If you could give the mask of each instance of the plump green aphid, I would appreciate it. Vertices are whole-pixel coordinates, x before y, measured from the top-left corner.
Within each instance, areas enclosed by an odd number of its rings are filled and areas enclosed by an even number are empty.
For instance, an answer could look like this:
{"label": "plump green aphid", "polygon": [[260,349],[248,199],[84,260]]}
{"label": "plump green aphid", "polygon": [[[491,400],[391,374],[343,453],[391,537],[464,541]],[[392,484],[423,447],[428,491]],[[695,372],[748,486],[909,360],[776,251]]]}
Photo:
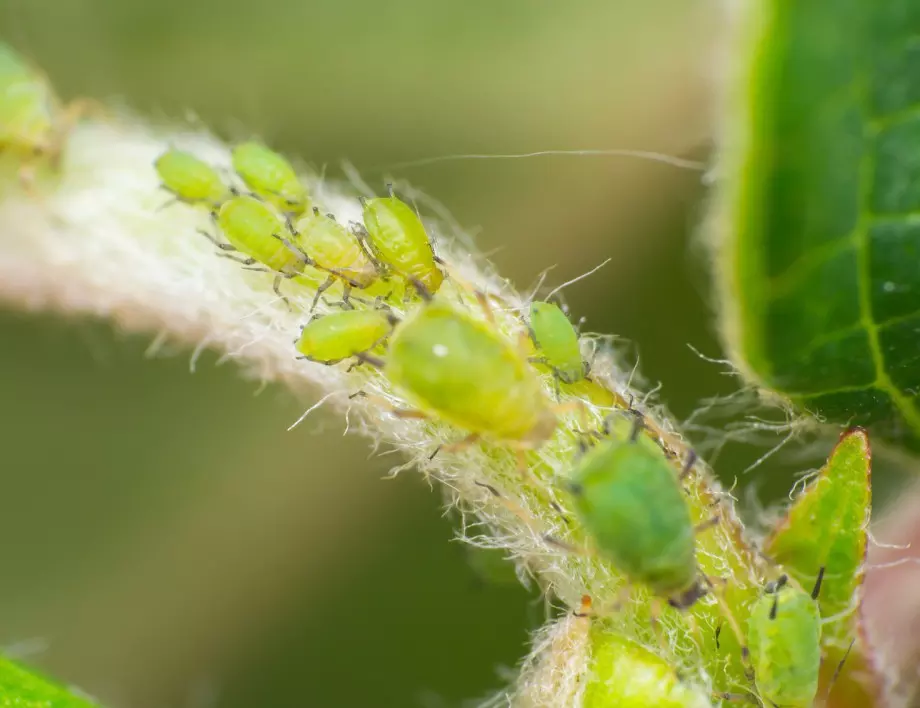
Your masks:
{"label": "plump green aphid", "polygon": [[86,107],[82,104],[76,103],[66,109],[62,107],[46,77],[6,44],[0,42],[0,153],[11,152],[24,162],[20,175],[24,182],[30,181],[32,176],[32,161],[41,157],[57,160],[67,134],[76,116]]}
{"label": "plump green aphid", "polygon": [[587,363],[582,359],[577,332],[566,315],[557,305],[547,302],[533,301],[530,307],[529,329],[531,337],[539,353],[538,359],[551,368],[558,379],[567,384],[575,384],[587,375],[588,368]]}
{"label": "plump green aphid", "polygon": [[253,192],[274,204],[284,212],[297,215],[305,211],[309,205],[309,201],[306,188],[300,180],[290,163],[283,156],[256,142],[245,142],[232,149],[232,164],[235,171]]}
{"label": "plump green aphid", "polygon": [[575,511],[601,554],[609,558],[633,582],[644,584],[655,594],[667,598],[671,605],[680,608],[690,607],[703,593],[695,553],[695,531],[677,475],[660,449],[645,446],[635,439],[628,441],[608,439],[595,446],[580,459],[568,484],[574,499]]}
{"label": "plump green aphid", "polygon": [[747,625],[748,646],[758,692],[765,705],[786,708],[812,708],[818,690],[821,655],[821,619],[816,601],[823,576],[822,567],[812,594],[787,584],[785,575],[767,588],[767,592],[755,603]]}
{"label": "plump green aphid", "polygon": [[366,288],[376,280],[378,275],[377,269],[355,234],[329,216],[320,213],[318,209],[314,209],[312,213],[295,222],[296,244],[320,267],[341,278],[354,287]]}
{"label": "plump green aphid", "polygon": [[389,313],[379,310],[352,310],[329,314],[312,320],[304,326],[295,346],[306,359],[328,364],[332,364],[371,350],[388,336],[392,330],[395,320]]}
{"label": "plump green aphid", "polygon": [[254,197],[244,195],[233,197],[222,204],[216,215],[216,220],[230,246],[218,244],[225,250],[236,250],[248,257],[253,262],[257,262],[278,273],[291,276],[302,271],[304,264],[304,257],[285,244],[281,239],[291,238],[284,220],[266,203]]}
{"label": "plump green aphid", "polygon": [[190,153],[175,149],[169,149],[156,159],[155,168],[162,182],[162,187],[174,195],[178,200],[192,204],[203,204],[213,208],[218,207],[230,197],[230,191],[214,168]]}
{"label": "plump green aphid", "polygon": [[395,196],[364,200],[363,218],[368,246],[378,262],[386,268],[405,278],[418,281],[431,293],[436,293],[445,277],[436,262],[431,242],[419,217],[410,207]]}
{"label": "plump green aphid", "polygon": [[421,411],[472,433],[527,446],[536,446],[548,439],[556,428],[557,418],[551,401],[547,397],[535,372],[505,338],[492,327],[461,312],[439,298],[435,298],[399,325],[390,339],[384,371],[387,377]]}

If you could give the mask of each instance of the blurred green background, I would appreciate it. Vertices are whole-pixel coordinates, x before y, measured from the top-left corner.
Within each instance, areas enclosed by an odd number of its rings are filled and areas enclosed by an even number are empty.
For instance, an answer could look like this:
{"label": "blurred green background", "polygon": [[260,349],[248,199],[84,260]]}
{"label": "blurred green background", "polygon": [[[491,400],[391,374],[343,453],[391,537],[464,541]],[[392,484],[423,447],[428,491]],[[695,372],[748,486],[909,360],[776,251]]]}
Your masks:
{"label": "blurred green background", "polygon": [[[0,490],[0,645],[40,638],[30,661],[98,696],[113,708],[179,707],[458,706],[500,687],[544,615],[542,600],[515,586],[485,586],[470,567],[434,492],[412,473],[382,481],[394,457],[372,458],[366,441],[342,435],[343,421],[319,414],[289,434],[286,428],[310,402],[240,379],[236,371],[205,356],[190,375],[188,352],[148,352],[149,339],[125,338],[104,325],[0,313]],[[575,317],[587,316],[589,330],[615,333],[637,344],[646,378],[663,383],[663,398],[681,419],[703,398],[732,391],[734,383],[685,345],[719,356],[707,305],[708,277],[700,249],[691,246],[705,198],[699,173],[623,157],[562,157],[445,163],[389,170],[402,161],[460,153],[505,153],[564,148],[638,148],[706,159],[710,132],[714,52],[720,17],[703,3],[506,0],[350,2],[291,0],[0,0],[0,35],[44,67],[66,97],[83,95],[116,101],[158,121],[193,115],[227,139],[258,136],[336,177],[346,158],[378,189],[387,174],[410,181],[443,203],[505,274],[525,288],[550,264],[549,283],[562,283],[610,257],[612,264],[566,292]],[[762,497],[788,491],[791,467],[784,474],[756,477]],[[761,449],[721,457],[720,470],[729,481]]]}

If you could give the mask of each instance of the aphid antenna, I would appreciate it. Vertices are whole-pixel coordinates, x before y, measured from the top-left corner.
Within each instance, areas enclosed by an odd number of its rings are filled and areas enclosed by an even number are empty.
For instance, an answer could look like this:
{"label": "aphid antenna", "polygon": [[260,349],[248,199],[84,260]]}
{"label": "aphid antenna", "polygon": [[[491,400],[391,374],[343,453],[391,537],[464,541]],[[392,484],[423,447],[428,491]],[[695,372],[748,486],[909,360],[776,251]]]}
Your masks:
{"label": "aphid antenna", "polygon": [[567,281],[553,289],[550,293],[546,295],[544,299],[548,300],[563,289],[590,276],[608,264],[613,259],[609,258],[592,269],[568,281]]}
{"label": "aphid antenna", "polygon": [[844,655],[838,664],[828,684],[828,686],[823,699],[823,705],[827,706],[829,702],[831,693],[842,672],[843,667],[850,655],[852,649],[856,641],[856,636],[851,641]]}
{"label": "aphid antenna", "polygon": [[387,192],[390,198],[398,198],[395,193],[394,186],[392,182],[386,182],[386,188]]}

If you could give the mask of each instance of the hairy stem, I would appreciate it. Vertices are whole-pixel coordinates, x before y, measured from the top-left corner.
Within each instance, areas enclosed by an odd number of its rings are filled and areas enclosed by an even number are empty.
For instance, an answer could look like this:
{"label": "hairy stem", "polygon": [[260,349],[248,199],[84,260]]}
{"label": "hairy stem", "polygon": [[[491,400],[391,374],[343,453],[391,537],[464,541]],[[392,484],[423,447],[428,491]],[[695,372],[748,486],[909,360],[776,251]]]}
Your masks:
{"label": "hairy stem", "polygon": [[[409,465],[443,484],[447,503],[462,511],[461,535],[475,545],[502,549],[516,562],[519,575],[531,577],[565,608],[577,610],[586,594],[593,598],[596,622],[568,615],[541,632],[518,687],[497,698],[521,705],[572,705],[582,700],[593,652],[611,637],[653,650],[696,688],[692,698],[674,705],[707,705],[710,690],[729,691],[746,686],[737,637],[726,630],[717,649],[716,630],[731,617],[724,608],[744,609],[758,593],[760,574],[727,497],[722,496],[706,465],[698,462],[683,482],[694,523],[713,522],[697,539],[701,572],[727,581],[686,613],[667,608],[653,621],[650,598],[643,588],[631,588],[630,602],[622,603],[625,580],[612,565],[594,555],[571,551],[589,545],[562,487],[585,431],[614,416],[613,435],[627,436],[637,414],[644,419],[643,444],[662,446],[678,473],[690,452],[660,411],[653,413],[632,402],[641,400],[603,337],[582,337],[583,354],[593,360],[592,381],[564,389],[563,400],[578,401],[577,411],[562,415],[562,427],[550,443],[527,454],[532,476],[521,476],[512,450],[482,443],[431,455],[441,445],[458,441],[464,433],[437,421],[399,418],[391,412],[403,402],[381,373],[369,367],[326,366],[297,359],[292,343],[308,316],[316,284],[283,283],[290,307],[273,293],[271,274],[248,271],[220,254],[197,230],[213,228],[206,212],[170,201],[158,184],[152,161],[169,144],[178,145],[220,166],[229,165],[226,147],[206,135],[154,130],[134,118],[82,123],[69,138],[59,173],[43,175],[32,195],[16,185],[16,165],[7,164],[0,199],[0,298],[10,307],[108,318],[118,327],[201,350],[216,349],[258,379],[281,382],[343,412],[351,426],[381,445],[400,449]],[[473,292],[493,294],[496,326],[514,341],[520,339],[527,302],[483,263],[428,222],[450,277],[444,291],[474,315],[483,317]],[[342,223],[361,220],[355,189],[305,176],[317,203]],[[552,376],[545,376],[547,393],[555,396]],[[320,300],[319,313],[330,309]]]}

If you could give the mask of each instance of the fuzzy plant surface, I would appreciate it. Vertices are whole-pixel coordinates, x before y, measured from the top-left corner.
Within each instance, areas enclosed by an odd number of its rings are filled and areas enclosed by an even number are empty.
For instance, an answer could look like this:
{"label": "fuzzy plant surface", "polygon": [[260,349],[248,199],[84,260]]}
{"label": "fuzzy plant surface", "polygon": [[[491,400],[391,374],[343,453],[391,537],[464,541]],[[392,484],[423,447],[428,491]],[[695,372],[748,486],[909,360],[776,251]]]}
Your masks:
{"label": "fuzzy plant surface", "polygon": [[[35,132],[0,131],[6,149],[0,153],[0,298],[8,307],[110,319],[114,326],[200,351],[213,348],[254,378],[277,382],[343,413],[350,429],[403,454],[404,464],[443,486],[446,504],[461,512],[461,536],[474,547],[496,551],[513,565],[519,578],[534,580],[560,611],[535,636],[516,683],[491,699],[490,705],[695,708],[741,702],[754,704],[896,706],[903,687],[883,671],[862,625],[860,610],[871,496],[869,437],[863,429],[847,430],[819,473],[800,492],[771,533],[762,539],[744,530],[731,499],[660,408],[647,406],[604,335],[580,335],[579,354],[592,365],[588,376],[569,384],[541,359],[544,353],[528,334],[530,303],[450,230],[422,215],[445,278],[434,286],[437,306],[459,313],[514,356],[515,370],[538,383],[537,403],[552,415],[554,430],[539,445],[525,435],[468,439],[470,418],[407,414],[418,402],[394,369],[424,370],[431,358],[449,354],[443,343],[397,356],[383,342],[359,358],[330,365],[300,358],[293,343],[304,324],[341,311],[342,281],[316,298],[326,274],[300,270],[273,289],[274,273],[236,263],[199,232],[225,243],[206,206],[170,201],[153,166],[166,149],[177,146],[229,176],[235,172],[229,147],[209,135],[175,126],[152,126],[136,116],[108,113],[68,124],[66,109],[48,101],[50,119]],[[837,321],[816,315],[846,292],[846,283],[802,292],[781,311],[796,325],[779,337],[766,293],[765,253],[811,249],[812,235],[825,227],[819,218],[842,218],[836,189],[849,170],[847,141],[834,139],[838,110],[847,114],[852,86],[836,85],[829,57],[869,51],[867,33],[895,21],[866,0],[845,0],[842,12],[828,0],[758,0],[742,12],[720,182],[714,213],[723,238],[718,256],[729,340],[744,369],[757,380],[826,415],[872,423],[883,419],[841,399],[826,405],[838,382],[827,383],[825,360],[813,366],[795,337]],[[638,447],[646,458],[667,466],[681,505],[668,518],[643,491],[644,477],[638,474],[613,492],[635,495],[636,544],[687,519],[701,596],[682,610],[617,564],[597,536],[604,519],[591,516],[586,489],[572,484],[574,470],[600,445]],[[342,224],[362,222],[361,197],[375,197],[362,183],[338,184],[301,170],[310,203]],[[392,338],[433,308],[413,281],[354,293],[353,306],[369,312],[382,302],[397,322]],[[67,706],[84,704],[12,665],[0,688],[0,706]],[[531,412],[487,363],[467,373],[481,383],[463,392],[476,408],[505,410],[506,420],[527,419]],[[802,640],[778,603],[791,592],[818,630]],[[858,326],[874,332],[873,362],[881,347],[868,296],[860,296]],[[648,571],[676,572],[664,555],[643,559]],[[864,260],[865,214],[857,208],[857,251]],[[831,167],[799,162],[816,151],[819,144]],[[48,86],[37,71],[23,79],[35,91]],[[856,356],[839,349],[838,368],[856,364]],[[899,27],[918,14],[904,1]],[[823,100],[819,112],[804,108],[804,97]],[[809,219],[793,212],[810,198]],[[805,653],[806,661],[791,660],[783,648]],[[36,135],[48,156],[34,157]],[[857,66],[857,57],[838,62],[843,67]],[[873,283],[857,278],[861,294]],[[810,696],[784,702],[785,693]]]}

